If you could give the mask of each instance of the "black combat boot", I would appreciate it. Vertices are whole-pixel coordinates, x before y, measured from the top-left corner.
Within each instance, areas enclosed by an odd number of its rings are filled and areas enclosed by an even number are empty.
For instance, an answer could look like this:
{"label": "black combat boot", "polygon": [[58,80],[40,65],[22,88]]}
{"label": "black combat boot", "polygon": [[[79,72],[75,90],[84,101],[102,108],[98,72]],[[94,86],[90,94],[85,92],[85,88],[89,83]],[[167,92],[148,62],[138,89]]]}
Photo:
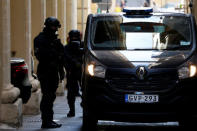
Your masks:
{"label": "black combat boot", "polygon": [[75,106],[72,102],[70,105],[69,103],[70,110],[68,114],[67,113],[67,117],[74,117],[75,115]]}
{"label": "black combat boot", "polygon": [[75,115],[75,111],[69,111],[69,114],[68,112],[67,117],[74,117]]}
{"label": "black combat boot", "polygon": [[63,125],[61,124],[59,124],[53,121],[43,121],[41,127],[42,128],[59,128]]}

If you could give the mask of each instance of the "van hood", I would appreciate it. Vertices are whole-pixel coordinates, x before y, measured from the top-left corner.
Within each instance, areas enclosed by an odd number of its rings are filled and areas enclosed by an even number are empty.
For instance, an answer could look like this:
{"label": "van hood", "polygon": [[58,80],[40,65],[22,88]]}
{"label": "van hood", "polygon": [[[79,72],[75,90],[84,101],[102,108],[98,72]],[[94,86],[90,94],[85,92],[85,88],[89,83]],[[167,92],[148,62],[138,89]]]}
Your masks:
{"label": "van hood", "polygon": [[178,66],[184,62],[189,56],[191,52],[189,51],[108,51],[97,51],[99,50],[95,51],[96,50],[92,51],[91,52],[96,59],[103,64],[108,67],[121,68],[130,68],[135,67],[140,65],[147,66],[151,68],[173,68]]}

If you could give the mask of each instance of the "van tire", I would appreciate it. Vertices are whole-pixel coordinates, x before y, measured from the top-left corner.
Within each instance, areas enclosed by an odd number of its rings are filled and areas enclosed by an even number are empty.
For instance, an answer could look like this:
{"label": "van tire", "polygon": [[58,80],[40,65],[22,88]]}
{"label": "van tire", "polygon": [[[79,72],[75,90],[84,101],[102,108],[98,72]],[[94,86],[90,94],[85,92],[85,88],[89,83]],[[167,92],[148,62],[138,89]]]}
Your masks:
{"label": "van tire", "polygon": [[90,115],[92,114],[84,111],[82,112],[84,112],[83,115],[83,120],[82,131],[96,131],[97,127],[98,120],[96,119],[97,118],[92,115]]}
{"label": "van tire", "polygon": [[193,129],[197,129],[196,123],[197,125],[197,119],[193,118],[189,118],[187,119],[183,119],[179,120],[179,127],[182,128],[187,129],[192,128]]}

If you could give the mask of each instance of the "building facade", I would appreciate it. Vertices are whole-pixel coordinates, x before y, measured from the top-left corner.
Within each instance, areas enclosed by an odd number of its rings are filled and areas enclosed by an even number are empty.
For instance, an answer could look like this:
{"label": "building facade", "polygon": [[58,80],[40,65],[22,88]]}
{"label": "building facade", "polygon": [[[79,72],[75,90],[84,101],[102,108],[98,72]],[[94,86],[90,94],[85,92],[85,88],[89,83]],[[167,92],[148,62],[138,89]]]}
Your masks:
{"label": "building facade", "polygon": [[[33,40],[42,30],[44,26],[44,21],[48,16],[52,16],[56,17],[60,20],[62,27],[59,32],[62,43],[66,43],[67,33],[72,29],[79,29],[83,32],[85,30],[86,18],[90,11],[91,0],[0,0],[0,104],[0,123],[6,123],[11,125],[18,126],[22,125],[22,114],[35,114],[39,113],[40,92],[39,85],[39,81],[33,78],[31,74],[31,59],[33,55]],[[10,58],[12,57],[19,57],[25,59],[28,66],[28,75],[33,87],[32,91],[32,95],[28,103],[24,105],[19,97],[20,92],[18,88],[14,87],[11,83]],[[38,61],[34,60],[35,68]]]}

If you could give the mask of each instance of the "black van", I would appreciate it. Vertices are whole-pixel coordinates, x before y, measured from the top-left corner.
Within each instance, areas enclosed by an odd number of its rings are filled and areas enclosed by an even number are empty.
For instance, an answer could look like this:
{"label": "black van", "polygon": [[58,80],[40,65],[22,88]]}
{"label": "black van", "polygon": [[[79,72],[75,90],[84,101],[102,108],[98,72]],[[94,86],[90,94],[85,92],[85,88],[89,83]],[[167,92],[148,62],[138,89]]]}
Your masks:
{"label": "black van", "polygon": [[196,121],[197,109],[197,89],[196,85],[197,81],[196,69],[197,63],[196,40],[196,26],[194,18],[191,14],[175,13],[153,13],[151,8],[143,9],[124,9],[124,13],[120,14],[97,14],[88,16],[84,46],[83,71],[82,78],[83,100],[83,126],[87,128],[90,127],[96,127],[98,120],[106,120],[140,122],[155,122],[178,121],[180,125],[192,124]]}

